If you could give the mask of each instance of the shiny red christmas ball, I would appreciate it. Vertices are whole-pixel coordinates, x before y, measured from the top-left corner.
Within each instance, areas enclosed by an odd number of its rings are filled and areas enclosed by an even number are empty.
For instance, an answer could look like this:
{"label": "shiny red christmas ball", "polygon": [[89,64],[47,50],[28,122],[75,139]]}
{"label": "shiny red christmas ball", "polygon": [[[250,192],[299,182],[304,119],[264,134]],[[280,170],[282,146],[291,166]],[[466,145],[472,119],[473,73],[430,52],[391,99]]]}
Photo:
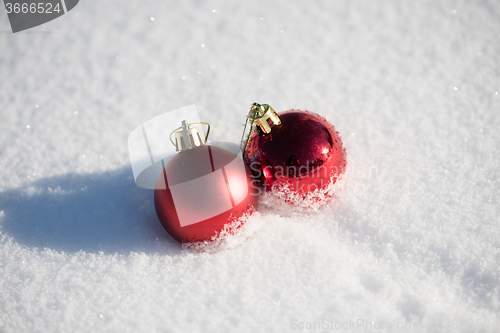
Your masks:
{"label": "shiny red christmas ball", "polygon": [[245,214],[253,211],[256,207],[259,188],[252,184],[252,174],[241,158],[227,150],[216,146],[203,145],[194,148],[181,151],[167,162],[157,179],[154,195],[155,208],[161,224],[172,237],[181,243],[207,241],[218,235],[228,224],[237,220]]}
{"label": "shiny red christmas ball", "polygon": [[323,117],[313,112],[296,110],[291,110],[276,115],[281,123],[273,125],[271,121],[266,121],[272,127],[267,134],[258,126],[249,139],[245,155],[245,161],[261,184],[266,190],[281,191],[287,195],[281,195],[288,201],[295,202],[307,199],[311,202],[325,201],[333,195],[332,185],[340,178],[345,171],[346,165],[346,151],[343,147],[340,135],[330,123]]}

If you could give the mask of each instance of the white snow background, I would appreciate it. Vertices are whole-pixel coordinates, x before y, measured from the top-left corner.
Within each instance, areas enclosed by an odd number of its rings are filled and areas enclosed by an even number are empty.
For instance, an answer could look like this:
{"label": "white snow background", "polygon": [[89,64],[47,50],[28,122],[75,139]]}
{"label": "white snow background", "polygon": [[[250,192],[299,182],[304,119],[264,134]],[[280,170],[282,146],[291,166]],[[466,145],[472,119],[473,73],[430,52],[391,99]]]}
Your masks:
{"label": "white snow background", "polygon": [[[308,331],[344,327],[351,331],[498,332],[500,307],[500,177],[500,3],[496,1],[218,1],[81,1],[72,11],[52,22],[12,35],[5,9],[0,9],[0,332],[219,332]],[[158,222],[153,205],[153,192],[135,186],[127,149],[127,135],[141,123],[170,110],[196,103],[201,120],[212,124],[211,141],[239,142],[245,117],[252,102],[269,103],[279,112],[291,109],[306,109],[323,115],[339,130],[348,154],[348,170],[341,192],[320,210],[275,209],[263,203],[259,213],[248,220],[243,231],[220,246],[201,250],[186,248],[171,239]]]}

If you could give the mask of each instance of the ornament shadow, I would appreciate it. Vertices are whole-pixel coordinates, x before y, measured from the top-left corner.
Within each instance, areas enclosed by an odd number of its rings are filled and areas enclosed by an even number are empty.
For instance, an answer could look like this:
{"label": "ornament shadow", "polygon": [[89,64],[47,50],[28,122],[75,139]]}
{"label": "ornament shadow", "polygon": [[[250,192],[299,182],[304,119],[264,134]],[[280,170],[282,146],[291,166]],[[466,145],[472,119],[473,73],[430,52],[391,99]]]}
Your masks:
{"label": "ornament shadow", "polygon": [[153,201],[153,191],[140,188],[135,184],[130,167],[97,174],[87,174],[83,175],[71,174],[42,179],[21,187],[0,192],[0,219],[0,232],[9,236],[16,242],[31,248],[47,248],[58,251],[71,252],[81,251],[125,254],[131,251],[175,255],[181,253],[182,247],[168,235],[161,226],[156,216]]}

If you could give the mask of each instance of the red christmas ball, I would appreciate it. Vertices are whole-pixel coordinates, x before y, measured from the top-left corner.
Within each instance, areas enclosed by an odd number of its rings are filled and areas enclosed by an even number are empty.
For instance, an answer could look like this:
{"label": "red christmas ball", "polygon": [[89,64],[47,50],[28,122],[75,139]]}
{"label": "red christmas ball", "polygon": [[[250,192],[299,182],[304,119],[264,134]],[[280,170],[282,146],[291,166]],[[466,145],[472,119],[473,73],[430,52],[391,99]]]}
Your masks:
{"label": "red christmas ball", "polygon": [[245,214],[253,211],[257,203],[259,188],[252,184],[252,174],[241,158],[227,150],[216,146],[203,145],[190,149],[181,151],[167,162],[157,179],[154,195],[154,202],[157,215],[163,227],[173,238],[181,243],[207,241],[218,235],[228,224],[237,220]]}
{"label": "red christmas ball", "polygon": [[[291,110],[278,114],[274,113],[278,120],[274,122],[267,119],[263,126],[258,126],[249,139],[244,157],[246,162],[262,186],[268,191],[277,192],[289,202],[303,202],[307,199],[307,203],[316,202],[326,202],[333,194],[332,187],[345,171],[346,165],[346,151],[343,147],[340,135],[330,123],[323,117],[313,112],[296,110]],[[268,113],[272,118],[274,110],[269,107]],[[266,122],[270,127],[269,133],[265,133]]]}

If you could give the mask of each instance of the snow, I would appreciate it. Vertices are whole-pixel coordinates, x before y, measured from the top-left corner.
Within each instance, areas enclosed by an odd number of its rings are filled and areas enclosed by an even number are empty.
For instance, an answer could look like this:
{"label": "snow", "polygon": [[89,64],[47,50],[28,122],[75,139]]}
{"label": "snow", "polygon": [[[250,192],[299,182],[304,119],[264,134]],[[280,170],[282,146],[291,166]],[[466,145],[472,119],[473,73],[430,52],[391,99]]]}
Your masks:
{"label": "snow", "polygon": [[[63,17],[27,31],[12,35],[5,10],[0,10],[0,268],[0,332],[61,332],[76,331],[175,332],[355,330],[370,331],[496,332],[500,330],[500,162],[500,71],[500,6],[498,1],[325,1],[306,2],[152,1],[142,2],[82,1]],[[179,245],[166,234],[155,216],[152,191],[135,186],[127,146],[128,135],[144,122],[168,111],[195,103],[202,120],[212,124],[211,140],[239,142],[246,114],[252,102],[269,103],[277,112],[293,109],[309,110],[325,116],[341,134],[348,154],[348,168],[341,191],[328,205],[318,210],[283,209],[264,197],[259,212],[248,220],[240,233],[215,246],[199,249]]]}

